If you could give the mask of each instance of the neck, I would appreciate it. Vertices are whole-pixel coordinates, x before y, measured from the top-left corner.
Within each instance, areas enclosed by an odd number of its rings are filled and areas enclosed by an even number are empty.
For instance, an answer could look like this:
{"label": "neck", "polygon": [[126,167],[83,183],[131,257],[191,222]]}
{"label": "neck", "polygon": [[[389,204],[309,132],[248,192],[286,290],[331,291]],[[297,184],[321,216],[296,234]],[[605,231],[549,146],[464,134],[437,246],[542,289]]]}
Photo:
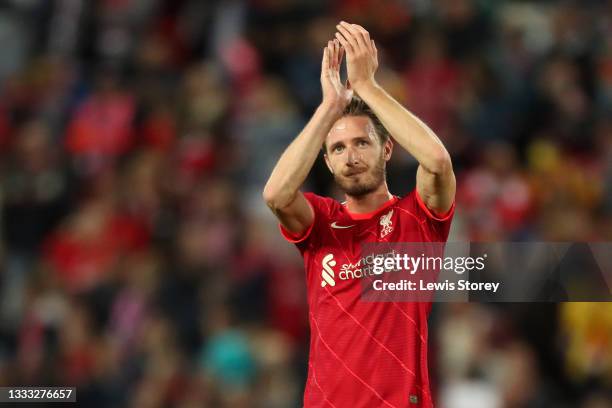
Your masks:
{"label": "neck", "polygon": [[393,197],[389,191],[386,181],[385,181],[374,191],[365,195],[357,197],[348,195],[345,195],[346,199],[346,208],[352,213],[358,214],[371,212],[376,210]]}

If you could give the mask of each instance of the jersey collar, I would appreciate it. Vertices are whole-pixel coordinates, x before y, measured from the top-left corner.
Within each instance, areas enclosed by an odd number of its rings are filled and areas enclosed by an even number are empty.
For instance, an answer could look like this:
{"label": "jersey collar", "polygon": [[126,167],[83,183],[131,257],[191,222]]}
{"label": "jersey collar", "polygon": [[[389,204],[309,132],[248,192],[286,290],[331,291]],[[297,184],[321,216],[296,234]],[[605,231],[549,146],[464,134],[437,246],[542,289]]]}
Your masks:
{"label": "jersey collar", "polygon": [[363,220],[370,219],[378,213],[389,207],[397,202],[399,198],[396,196],[394,196],[384,203],[377,209],[373,211],[366,213],[353,213],[349,211],[346,205],[346,201],[342,203],[343,207],[348,215],[349,215],[351,219],[356,220]]}

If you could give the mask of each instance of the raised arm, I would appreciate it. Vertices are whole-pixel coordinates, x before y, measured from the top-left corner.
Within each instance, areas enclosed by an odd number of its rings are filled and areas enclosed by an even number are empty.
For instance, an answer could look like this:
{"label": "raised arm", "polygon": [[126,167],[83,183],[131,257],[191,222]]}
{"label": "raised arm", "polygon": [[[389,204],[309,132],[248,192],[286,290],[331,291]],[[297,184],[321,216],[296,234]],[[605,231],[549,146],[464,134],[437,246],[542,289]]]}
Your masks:
{"label": "raised arm", "polygon": [[263,197],[266,203],[286,229],[295,234],[299,234],[303,232],[312,224],[314,217],[313,211],[303,194],[299,191],[313,165],[329,131],[335,122],[341,115],[344,108],[351,100],[352,92],[342,85],[339,71],[343,51],[338,41],[329,41],[323,52],[321,75],[321,81],[323,97],[322,101],[310,120],[302,131],[283,153],[275,167],[263,191]]}
{"label": "raised arm", "polygon": [[352,88],[365,103],[371,108],[394,139],[420,163],[417,172],[417,191],[427,207],[439,214],[449,210],[454,200],[456,183],[449,154],[440,140],[429,127],[389,95],[375,80],[374,76],[378,66],[378,58],[376,46],[366,30],[358,25],[341,22],[337,27],[336,37],[340,42],[346,53],[348,78]]}

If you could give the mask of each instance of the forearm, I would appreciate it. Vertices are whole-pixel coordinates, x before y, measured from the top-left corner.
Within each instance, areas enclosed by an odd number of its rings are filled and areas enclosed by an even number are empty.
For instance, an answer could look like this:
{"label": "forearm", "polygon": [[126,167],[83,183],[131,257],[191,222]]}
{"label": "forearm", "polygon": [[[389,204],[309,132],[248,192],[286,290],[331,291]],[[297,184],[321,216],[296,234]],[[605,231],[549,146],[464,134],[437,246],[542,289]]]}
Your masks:
{"label": "forearm", "polygon": [[277,208],[282,208],[290,204],[309,174],[329,131],[334,123],[340,116],[341,112],[336,108],[331,107],[322,103],[317,109],[310,120],[302,131],[283,153],[276,165],[264,189],[264,198],[268,205]]}
{"label": "forearm", "polygon": [[447,151],[441,141],[428,126],[394,99],[381,87],[375,83],[371,83],[360,88],[357,92],[374,112],[394,139],[415,158],[424,169],[431,173],[440,174],[448,170],[450,163],[450,158]]}

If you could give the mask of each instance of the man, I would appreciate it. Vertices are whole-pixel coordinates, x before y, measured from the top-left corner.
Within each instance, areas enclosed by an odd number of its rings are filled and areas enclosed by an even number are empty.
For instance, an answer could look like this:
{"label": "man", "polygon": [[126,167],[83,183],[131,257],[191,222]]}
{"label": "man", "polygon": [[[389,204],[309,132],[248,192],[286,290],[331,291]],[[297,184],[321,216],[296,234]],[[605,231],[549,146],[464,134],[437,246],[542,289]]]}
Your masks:
{"label": "man", "polygon": [[[427,317],[430,303],[366,302],[360,300],[360,280],[346,271],[360,262],[360,246],[367,242],[446,242],[454,209],[455,180],[449,155],[441,142],[427,126],[405,109],[379,86],[374,78],[378,65],[377,50],[367,31],[358,25],[341,22],[337,27],[336,39],[324,47],[321,75],[323,99],[310,121],[282,155],[265,186],[263,197],[280,222],[281,231],[287,240],[296,244],[305,259],[311,334],[308,378],[304,398],[304,407],[432,407],[427,364]],[[401,199],[389,193],[385,177],[385,169],[394,145],[388,134],[419,161],[416,189]],[[346,196],[344,203],[299,190],[312,167],[322,145],[326,164]],[[347,86],[341,84],[339,70],[345,53],[348,77]]]}

